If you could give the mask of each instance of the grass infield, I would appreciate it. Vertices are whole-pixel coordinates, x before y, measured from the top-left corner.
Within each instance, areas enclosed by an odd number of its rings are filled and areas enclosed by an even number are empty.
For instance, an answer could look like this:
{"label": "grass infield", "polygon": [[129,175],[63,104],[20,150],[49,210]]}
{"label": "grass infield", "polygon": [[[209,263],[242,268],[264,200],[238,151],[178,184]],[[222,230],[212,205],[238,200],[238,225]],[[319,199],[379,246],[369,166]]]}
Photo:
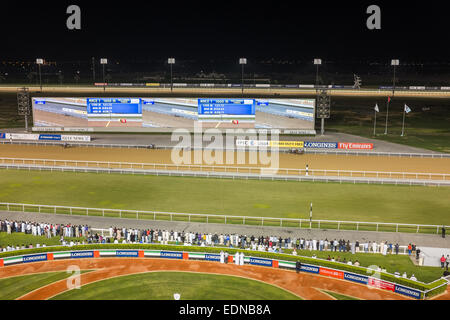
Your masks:
{"label": "grass infield", "polygon": [[[29,275],[12,277],[0,279],[0,300],[13,300],[39,288],[60,280],[67,278],[72,275],[72,273],[62,272],[47,272],[45,273],[33,274]],[[82,271],[81,273],[88,272],[86,271]]]}
{"label": "grass infield", "polygon": [[231,276],[205,274],[201,273],[173,272],[153,272],[147,273],[117,277],[111,279],[103,280],[83,286],[78,290],[71,290],[56,296],[51,300],[174,300],[173,293],[179,293],[182,300],[299,300],[300,298],[295,295],[277,287],[257,281]]}
{"label": "grass infield", "polygon": [[[55,173],[47,172],[10,170],[0,170],[0,202],[8,202],[34,204],[44,204],[83,207],[195,213],[284,218],[300,218],[309,219],[309,205],[313,202],[313,219],[359,221],[389,222],[419,224],[450,224],[448,212],[450,208],[450,188],[439,187],[347,184],[327,183],[214,179],[182,177],[171,177],[62,172]],[[242,219],[237,218],[226,223],[242,223]],[[104,216],[117,216],[116,213],[106,211]],[[220,218],[213,218],[209,222],[222,222]],[[247,223],[260,224],[260,220],[256,219]],[[90,212],[89,215],[102,215],[102,212]],[[123,217],[137,218],[133,213]],[[370,229],[369,225],[359,230]],[[271,225],[266,220],[263,225]],[[154,219],[150,216],[141,218]],[[198,218],[203,221],[207,218]]]}

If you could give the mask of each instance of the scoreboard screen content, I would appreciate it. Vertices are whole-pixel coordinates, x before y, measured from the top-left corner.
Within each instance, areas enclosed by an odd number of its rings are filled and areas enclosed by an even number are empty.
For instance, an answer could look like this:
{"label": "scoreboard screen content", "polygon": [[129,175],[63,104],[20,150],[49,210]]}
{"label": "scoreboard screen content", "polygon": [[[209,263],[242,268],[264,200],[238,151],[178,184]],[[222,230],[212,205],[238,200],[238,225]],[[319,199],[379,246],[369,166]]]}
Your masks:
{"label": "scoreboard screen content", "polygon": [[199,98],[198,101],[198,114],[201,115],[255,115],[255,100],[251,99],[203,99]]}
{"label": "scoreboard screen content", "polygon": [[87,98],[87,113],[90,114],[142,114],[142,104],[140,98]]}

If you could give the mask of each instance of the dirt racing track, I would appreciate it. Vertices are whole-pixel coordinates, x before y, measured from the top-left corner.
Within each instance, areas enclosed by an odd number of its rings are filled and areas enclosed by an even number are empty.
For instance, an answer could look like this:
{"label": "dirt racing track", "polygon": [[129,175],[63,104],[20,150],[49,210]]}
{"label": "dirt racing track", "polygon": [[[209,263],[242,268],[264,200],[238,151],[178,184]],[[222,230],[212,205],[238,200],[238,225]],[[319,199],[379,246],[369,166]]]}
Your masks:
{"label": "dirt racing track", "polygon": [[[82,270],[92,270],[80,275],[80,285],[83,286],[90,283],[121,276],[148,272],[175,271],[216,274],[236,276],[267,283],[279,287],[307,300],[333,300],[334,298],[321,290],[334,292],[360,299],[375,300],[404,300],[409,298],[395,293],[369,287],[365,285],[352,283],[348,281],[335,279],[322,276],[302,273],[298,274],[294,271],[249,265],[239,266],[232,264],[221,264],[217,262],[179,260],[155,258],[146,259],[134,258],[97,258],[93,259],[65,260],[57,260],[8,266],[1,268],[0,273],[0,279],[16,276],[58,271],[65,272],[69,266],[77,265]],[[67,278],[37,289],[18,298],[18,300],[45,300],[67,291]]]}

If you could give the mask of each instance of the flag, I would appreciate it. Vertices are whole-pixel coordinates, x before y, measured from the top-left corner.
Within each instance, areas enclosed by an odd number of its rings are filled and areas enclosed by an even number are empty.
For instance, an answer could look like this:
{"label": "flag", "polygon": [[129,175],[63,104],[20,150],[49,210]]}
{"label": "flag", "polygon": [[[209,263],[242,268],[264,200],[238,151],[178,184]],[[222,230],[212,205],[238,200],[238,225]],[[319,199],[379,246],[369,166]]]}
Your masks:
{"label": "flag", "polygon": [[376,103],[374,110],[377,112],[379,112],[379,109],[377,104]]}
{"label": "flag", "polygon": [[405,104],[404,112],[405,111],[407,113],[411,112],[411,109]]}

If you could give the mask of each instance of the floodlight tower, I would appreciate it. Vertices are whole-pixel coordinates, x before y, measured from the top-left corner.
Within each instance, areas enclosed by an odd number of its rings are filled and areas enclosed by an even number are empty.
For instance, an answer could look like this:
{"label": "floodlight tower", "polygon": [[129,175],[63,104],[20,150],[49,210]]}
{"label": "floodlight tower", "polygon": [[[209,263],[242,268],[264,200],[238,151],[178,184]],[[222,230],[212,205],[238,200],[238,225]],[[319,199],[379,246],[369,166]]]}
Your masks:
{"label": "floodlight tower", "polygon": [[100,60],[100,64],[102,64],[103,72],[103,81],[104,93],[106,89],[105,76],[105,66],[108,62],[107,58],[101,58]]}
{"label": "floodlight tower", "polygon": [[247,63],[247,59],[245,58],[240,58],[239,60],[239,64],[242,66],[241,71],[242,69],[241,78],[241,83],[242,93],[243,95],[244,87],[244,65],[248,64]]}
{"label": "floodlight tower", "polygon": [[171,83],[171,93],[173,90],[173,75],[172,68],[175,63],[175,58],[168,58],[168,64],[170,65],[170,69]]}
{"label": "floodlight tower", "polygon": [[393,94],[395,94],[396,77],[396,66],[400,65],[399,64],[399,60],[397,59],[393,59],[391,60],[391,64],[393,67]]}
{"label": "floodlight tower", "polygon": [[40,90],[41,91],[42,91],[42,87],[41,70],[41,66],[44,62],[45,61],[41,58],[37,58],[36,60],[36,64],[38,65],[39,74]]}
{"label": "floodlight tower", "polygon": [[316,64],[316,78],[315,83],[317,89],[318,83],[318,75],[319,65],[323,64],[322,63],[322,60],[318,58],[316,58],[313,63],[314,63],[315,66]]}

